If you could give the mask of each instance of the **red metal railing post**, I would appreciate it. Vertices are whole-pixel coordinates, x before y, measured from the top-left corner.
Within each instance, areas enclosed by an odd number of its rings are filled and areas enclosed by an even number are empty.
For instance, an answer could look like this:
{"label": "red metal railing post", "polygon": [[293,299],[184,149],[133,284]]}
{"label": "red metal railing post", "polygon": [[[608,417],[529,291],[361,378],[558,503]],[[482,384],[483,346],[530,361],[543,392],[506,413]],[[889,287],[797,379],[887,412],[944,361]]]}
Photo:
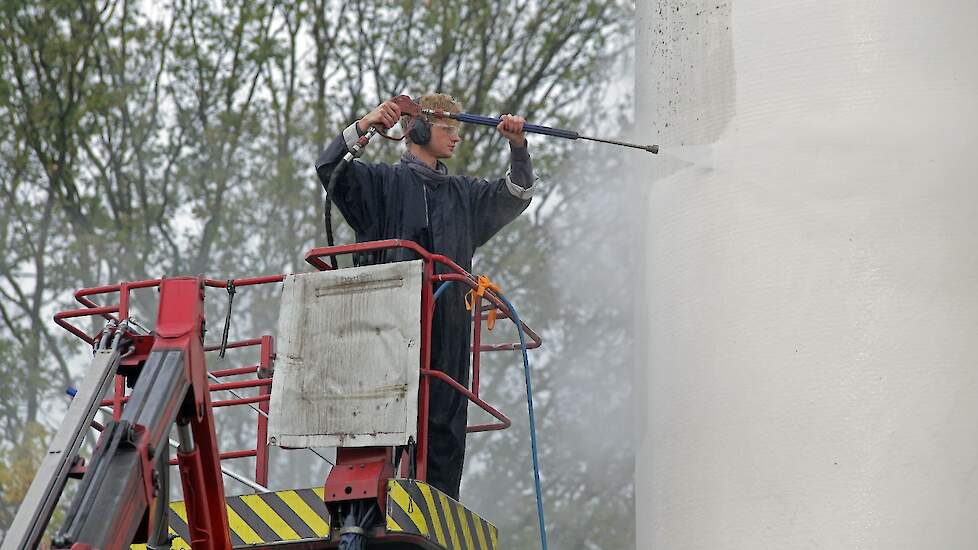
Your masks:
{"label": "red metal railing post", "polygon": [[[262,400],[258,405],[261,414],[259,414],[256,441],[256,481],[263,486],[268,486],[268,470],[269,448],[267,441],[268,417],[270,406],[270,400]],[[271,379],[272,375],[274,348],[272,336],[263,336],[261,340],[261,358],[258,373],[258,377]],[[270,396],[272,386],[261,386],[259,390],[259,397]]]}
{"label": "red metal railing post", "polygon": [[[422,297],[421,304],[421,373],[430,368],[431,348],[431,328],[435,305],[432,288],[433,282],[432,277],[434,273],[433,262],[426,258],[423,264]],[[419,398],[416,455],[417,472],[415,477],[422,481],[426,481],[427,453],[428,427],[430,384],[428,377],[419,375]]]}
{"label": "red metal railing post", "polygon": [[123,282],[119,284],[119,318],[120,322],[129,318],[129,304],[130,300],[128,283]]}

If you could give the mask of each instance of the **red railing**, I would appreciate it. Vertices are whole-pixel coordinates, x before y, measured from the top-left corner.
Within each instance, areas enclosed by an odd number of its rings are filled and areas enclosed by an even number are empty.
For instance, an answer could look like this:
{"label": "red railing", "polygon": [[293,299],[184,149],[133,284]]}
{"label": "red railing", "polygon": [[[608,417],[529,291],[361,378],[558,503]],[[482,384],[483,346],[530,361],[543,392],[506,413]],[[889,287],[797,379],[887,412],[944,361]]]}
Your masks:
{"label": "red railing", "polygon": [[[479,288],[478,280],[448,257],[430,252],[412,241],[392,239],[386,240],[312,249],[305,256],[305,261],[321,270],[328,270],[332,268],[323,258],[349,254],[394,249],[409,249],[423,261],[421,373],[422,377],[419,390],[419,405],[417,462],[419,471],[425,472],[427,460],[427,428],[429,397],[429,378],[436,378],[446,383],[498,421],[497,422],[467,426],[466,432],[479,432],[506,429],[511,425],[511,420],[479,397],[480,353],[486,351],[516,350],[521,349],[520,343],[487,345],[481,344],[481,336],[473,338],[472,389],[467,388],[444,373],[430,368],[431,333],[430,328],[435,306],[433,294],[433,283],[437,281],[447,282],[451,281],[468,286],[474,290]],[[481,335],[481,324],[487,311],[495,309],[505,318],[516,321],[508,308],[492,290],[484,290],[484,299],[489,302],[488,307],[483,308],[483,298],[477,295],[473,309],[473,333]],[[543,343],[538,334],[525,324],[520,323],[528,339],[527,349],[537,348]],[[452,272],[445,274],[434,274],[434,267],[437,263],[445,266]]]}
{"label": "red railing", "polygon": [[[119,283],[115,285],[87,288],[76,291],[74,297],[84,308],[60,312],[55,315],[54,320],[57,324],[90,344],[94,344],[95,336],[90,335],[80,328],[70,323],[68,319],[97,315],[109,320],[117,321],[129,318],[130,291],[138,289],[158,287],[160,283],[160,278],[140,281]],[[279,282],[284,281],[284,274],[268,276],[236,279],[230,280],[235,287],[240,287]],[[118,293],[118,303],[114,305],[100,306],[91,300],[91,296]],[[227,288],[229,280],[204,279],[205,286],[213,288]],[[112,314],[118,312],[118,316]]]}
{"label": "red railing", "polygon": [[[256,433],[256,443],[255,448],[222,452],[221,459],[256,457],[255,482],[266,487],[268,480],[268,455],[267,434],[272,362],[274,358],[274,340],[270,335],[257,338],[227,343],[226,349],[260,346],[260,362],[255,366],[211,372],[210,375],[220,378],[253,372],[258,376],[254,379],[209,384],[210,392],[251,388],[258,388],[258,396],[211,401],[212,408],[256,405],[259,410]],[[134,290],[160,286],[161,279],[146,280],[82,289],[74,294],[76,300],[86,307],[57,313],[54,319],[57,324],[90,344],[94,344],[96,336],[90,335],[67,320],[83,317],[98,316],[115,321],[129,318],[130,293]],[[121,419],[122,407],[128,400],[123,375],[118,375],[115,382],[113,396],[103,401],[103,405],[112,407],[114,420]],[[284,280],[283,274],[259,277],[234,279],[230,281],[236,287],[241,287],[280,282]],[[118,303],[108,306],[101,306],[93,301],[93,297],[108,294],[118,294]],[[204,285],[213,288],[227,288],[228,280],[204,279]],[[217,351],[221,346],[206,346],[205,352]],[[170,464],[175,465],[177,460],[171,459]]]}
{"label": "red railing", "polygon": [[[321,270],[333,269],[322,258],[347,254],[401,248],[411,250],[423,261],[421,373],[422,377],[419,390],[419,405],[417,458],[419,471],[423,471],[426,464],[429,379],[436,378],[443,381],[494,418],[498,422],[467,426],[467,432],[478,432],[505,429],[511,425],[510,419],[479,397],[481,352],[520,350],[520,344],[482,344],[481,327],[489,312],[495,310],[504,318],[513,319],[511,312],[491,289],[475,297],[473,308],[473,336],[471,372],[471,389],[459,383],[446,374],[430,368],[431,332],[430,328],[435,306],[433,287],[434,282],[463,284],[477,290],[478,281],[448,257],[429,252],[414,242],[396,239],[330,247],[314,248],[306,254],[305,261]],[[242,389],[257,389],[259,395],[211,401],[212,408],[256,405],[259,410],[255,448],[221,452],[221,459],[256,457],[256,482],[266,487],[268,478],[268,456],[267,433],[272,364],[274,359],[274,339],[268,335],[257,338],[227,343],[226,349],[260,346],[259,364],[213,371],[209,375],[218,378],[255,374],[256,378],[208,384],[211,392]],[[97,335],[91,335],[68,320],[99,315],[107,320],[129,319],[130,291],[160,286],[160,279],[146,280],[82,289],[75,293],[75,299],[85,307],[58,313],[54,319],[57,324],[90,344],[95,344]],[[120,374],[116,381],[114,395],[102,403],[113,408],[114,417],[118,420],[126,400],[124,378]],[[260,277],[234,279],[229,281],[236,287],[283,282],[284,274]],[[523,322],[522,327],[529,340],[526,347],[530,349],[539,347],[542,341],[538,334]],[[107,294],[118,294],[118,304],[100,306],[91,298]],[[228,287],[229,280],[205,279],[204,286],[224,289]],[[451,273],[434,274],[436,264],[447,266]],[[221,347],[215,345],[205,347],[205,352],[213,352]]]}

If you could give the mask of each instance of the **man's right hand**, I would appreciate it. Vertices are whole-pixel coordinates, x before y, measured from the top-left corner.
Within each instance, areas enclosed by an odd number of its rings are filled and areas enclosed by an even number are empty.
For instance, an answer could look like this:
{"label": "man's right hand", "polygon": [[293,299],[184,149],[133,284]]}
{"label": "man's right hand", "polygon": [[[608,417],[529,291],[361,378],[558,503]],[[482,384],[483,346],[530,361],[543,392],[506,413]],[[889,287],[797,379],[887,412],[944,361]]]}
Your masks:
{"label": "man's right hand", "polygon": [[362,118],[356,123],[360,134],[364,134],[372,126],[384,131],[392,127],[398,122],[401,115],[400,109],[391,99],[383,103]]}

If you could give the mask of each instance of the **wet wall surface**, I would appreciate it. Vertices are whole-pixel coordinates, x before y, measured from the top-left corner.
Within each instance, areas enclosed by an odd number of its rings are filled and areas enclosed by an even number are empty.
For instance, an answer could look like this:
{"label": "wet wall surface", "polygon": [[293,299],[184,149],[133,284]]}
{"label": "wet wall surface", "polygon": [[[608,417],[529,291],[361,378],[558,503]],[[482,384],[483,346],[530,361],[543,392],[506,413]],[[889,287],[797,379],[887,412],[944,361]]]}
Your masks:
{"label": "wet wall surface", "polygon": [[641,405],[644,426],[636,468],[638,548],[696,549],[839,548],[978,548],[978,283],[978,184],[974,159],[978,138],[977,4],[973,2],[838,1],[640,2],[637,24],[637,128],[660,143],[661,153],[633,170],[648,186],[643,327],[648,336],[639,375],[646,397]]}

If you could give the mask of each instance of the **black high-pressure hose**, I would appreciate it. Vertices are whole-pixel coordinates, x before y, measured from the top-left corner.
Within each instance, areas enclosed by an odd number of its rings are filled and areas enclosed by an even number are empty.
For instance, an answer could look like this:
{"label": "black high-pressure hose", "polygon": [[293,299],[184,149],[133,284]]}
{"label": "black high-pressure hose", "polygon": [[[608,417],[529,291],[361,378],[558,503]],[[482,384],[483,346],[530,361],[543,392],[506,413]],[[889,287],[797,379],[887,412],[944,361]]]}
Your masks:
{"label": "black high-pressure hose", "polygon": [[[334,242],[332,218],[331,212],[332,206],[332,197],[338,177],[345,169],[349,163],[345,155],[332,171],[328,183],[323,184],[326,195],[324,202],[324,220],[327,238],[327,243],[329,247],[334,247]],[[333,269],[337,269],[338,267],[336,256],[330,254],[329,259]]]}
{"label": "black high-pressure hose", "polygon": [[[379,132],[376,128],[372,127],[362,136],[361,136],[348,153],[343,156],[332,171],[329,180],[323,184],[326,195],[324,203],[324,219],[327,236],[327,245],[333,248],[334,244],[333,228],[331,210],[332,206],[332,198],[338,178],[347,167],[352,160],[357,157],[373,136]],[[335,255],[329,255],[331,265],[334,270],[338,268],[337,259]]]}
{"label": "black high-pressure hose", "polygon": [[378,510],[376,501],[355,501],[351,503],[347,513],[343,519],[340,534],[339,550],[365,550],[367,546],[367,535],[376,521]]}

